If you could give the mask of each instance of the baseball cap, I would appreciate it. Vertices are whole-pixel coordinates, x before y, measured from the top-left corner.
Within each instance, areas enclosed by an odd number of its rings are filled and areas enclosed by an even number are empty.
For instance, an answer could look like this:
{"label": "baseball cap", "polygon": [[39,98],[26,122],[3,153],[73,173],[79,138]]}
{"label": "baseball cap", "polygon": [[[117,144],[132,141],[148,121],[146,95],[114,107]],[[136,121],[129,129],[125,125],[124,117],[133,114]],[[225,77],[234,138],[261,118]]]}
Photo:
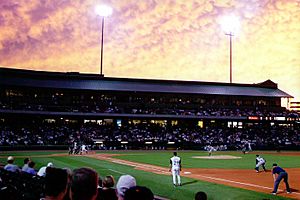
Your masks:
{"label": "baseball cap", "polygon": [[9,156],[7,159],[7,161],[11,161],[15,159],[14,158],[13,156]]}
{"label": "baseball cap", "polygon": [[117,191],[118,195],[122,196],[123,197],[125,193],[125,191],[132,187],[136,186],[136,182],[135,178],[130,175],[122,175],[119,179],[116,186]]}
{"label": "baseball cap", "polygon": [[47,165],[47,167],[52,167],[53,165],[52,161],[51,163],[50,161]]}
{"label": "baseball cap", "polygon": [[277,166],[277,163],[273,163],[272,167],[273,166]]}

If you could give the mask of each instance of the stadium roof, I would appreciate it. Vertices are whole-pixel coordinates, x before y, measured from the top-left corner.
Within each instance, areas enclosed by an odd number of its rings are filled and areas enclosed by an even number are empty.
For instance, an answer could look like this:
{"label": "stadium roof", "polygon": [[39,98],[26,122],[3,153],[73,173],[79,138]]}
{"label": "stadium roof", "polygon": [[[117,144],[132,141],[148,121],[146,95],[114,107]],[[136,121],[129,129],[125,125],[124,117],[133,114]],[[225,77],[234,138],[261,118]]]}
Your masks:
{"label": "stadium roof", "polygon": [[137,92],[169,93],[196,94],[219,95],[249,96],[272,97],[277,97],[292,98],[292,96],[277,88],[277,84],[276,84],[270,80],[257,84],[235,84],[212,82],[180,81],[168,80],[146,79],[121,78],[103,77],[99,75],[92,74],[70,73],[52,72],[25,70],[4,68],[0,68],[0,85],[19,87],[36,87],[45,88],[64,89],[87,90],[112,91]]}

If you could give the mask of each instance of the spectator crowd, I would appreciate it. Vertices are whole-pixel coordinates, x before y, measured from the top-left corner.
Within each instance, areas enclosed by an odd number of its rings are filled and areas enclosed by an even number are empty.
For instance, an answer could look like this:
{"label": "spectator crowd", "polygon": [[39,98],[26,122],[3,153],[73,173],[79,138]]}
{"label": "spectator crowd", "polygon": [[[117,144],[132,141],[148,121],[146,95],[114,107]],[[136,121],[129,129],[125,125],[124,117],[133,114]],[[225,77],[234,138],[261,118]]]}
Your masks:
{"label": "spectator crowd", "polygon": [[0,123],[0,146],[13,146],[22,145],[26,146],[37,145],[41,146],[54,145],[70,145],[76,142],[79,144],[85,144],[95,148],[94,141],[101,141],[101,149],[111,149],[120,148],[120,143],[125,140],[128,144],[122,146],[127,149],[131,143],[141,147],[146,147],[145,142],[152,142],[149,148],[164,149],[168,142],[175,142],[178,144],[185,144],[197,146],[202,148],[207,145],[222,146],[226,145],[229,149],[242,149],[243,146],[251,144],[251,146],[257,149],[262,149],[268,147],[280,146],[281,147],[290,147],[299,145],[300,139],[300,131],[296,128],[285,126],[263,126],[258,125],[250,127],[240,128],[226,128],[210,127],[200,128],[199,126],[187,127],[175,125],[165,126],[160,124],[148,123],[128,124],[119,126],[112,124],[83,123],[75,125],[68,123],[49,123],[45,122],[41,123],[37,123],[18,125],[11,125],[4,123]]}
{"label": "spectator crowd", "polygon": [[101,99],[98,101],[95,100],[91,102],[81,102],[76,104],[64,103],[58,100],[55,95],[52,100],[44,104],[40,104],[39,102],[31,101],[24,99],[20,102],[18,101],[6,102],[0,100],[0,110],[7,110],[32,111],[47,112],[51,111],[58,112],[85,113],[116,113],[127,114],[166,115],[184,116],[221,117],[246,117],[250,116],[265,117],[300,117],[298,113],[290,111],[280,107],[268,107],[259,105],[255,106],[237,106],[235,105],[229,106],[210,104],[204,105],[192,103],[188,101],[185,102],[181,101],[174,103],[161,103],[142,100],[137,102],[127,103],[118,102],[111,99]]}
{"label": "spectator crowd", "polygon": [[148,200],[161,199],[158,197],[154,197],[154,195],[150,189],[146,187],[137,185],[136,179],[130,175],[124,175],[120,176],[116,184],[113,176],[109,175],[102,178],[94,169],[84,167],[72,170],[65,168],[58,168],[53,165],[53,163],[48,163],[46,167],[41,167],[40,170],[35,170],[33,161],[28,158],[24,158],[24,165],[22,168],[14,164],[14,158],[10,155],[7,159],[7,164],[4,166],[0,166],[0,195],[1,199],[10,200],[93,200]]}

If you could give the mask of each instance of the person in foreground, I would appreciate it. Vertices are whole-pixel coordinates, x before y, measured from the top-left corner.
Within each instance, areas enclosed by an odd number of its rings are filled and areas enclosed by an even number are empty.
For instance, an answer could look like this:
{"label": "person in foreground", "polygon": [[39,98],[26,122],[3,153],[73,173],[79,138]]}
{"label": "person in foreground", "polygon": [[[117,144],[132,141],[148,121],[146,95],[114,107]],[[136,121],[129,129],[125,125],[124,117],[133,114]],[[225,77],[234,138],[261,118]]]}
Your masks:
{"label": "person in foreground", "polygon": [[207,194],[205,192],[201,191],[197,192],[195,196],[195,200],[207,200]]}
{"label": "person in foreground", "polygon": [[26,171],[28,169],[28,165],[30,161],[30,159],[28,157],[24,159],[24,164],[22,168],[22,171]]}
{"label": "person in foreground", "polygon": [[68,180],[68,175],[67,171],[62,169],[56,168],[48,168],[46,169],[45,178],[45,198],[42,200],[63,200],[67,192],[68,186],[67,188]]}
{"label": "person in foreground", "polygon": [[18,166],[13,164],[14,162],[14,157],[10,156],[7,158],[7,165],[4,166],[4,169],[8,171],[15,172],[19,172],[21,171],[19,167]]}
{"label": "person in foreground", "polygon": [[116,188],[118,199],[119,200],[124,200],[125,193],[129,188],[137,186],[136,185],[136,180],[133,176],[129,175],[122,175],[119,179],[117,183]]}
{"label": "person in foreground", "polygon": [[286,191],[289,195],[291,192],[288,181],[288,174],[285,170],[280,167],[275,163],[274,162],[272,172],[274,180],[274,188],[272,192],[270,192],[274,195],[278,194],[277,193],[278,187],[282,179],[284,180],[286,187]]}
{"label": "person in foreground", "polygon": [[115,183],[114,177],[110,175],[105,177],[102,183],[102,188],[100,191],[98,188],[98,193],[97,200],[107,200],[105,199],[113,200],[117,200],[118,198],[114,187]]}
{"label": "person in foreground", "polygon": [[41,167],[37,173],[38,177],[39,176],[45,177],[46,175],[46,171],[47,167],[53,167],[53,163],[50,162],[46,165],[48,166],[45,166]]}
{"label": "person in foreground", "polygon": [[124,200],[152,200],[154,199],[154,195],[150,189],[146,187],[142,186],[136,186],[129,188],[125,193]]}
{"label": "person in foreground", "polygon": [[88,168],[78,168],[80,169],[75,169],[73,172],[71,188],[71,192],[72,200],[95,200],[97,196],[98,192],[98,176],[97,172],[92,169]]}

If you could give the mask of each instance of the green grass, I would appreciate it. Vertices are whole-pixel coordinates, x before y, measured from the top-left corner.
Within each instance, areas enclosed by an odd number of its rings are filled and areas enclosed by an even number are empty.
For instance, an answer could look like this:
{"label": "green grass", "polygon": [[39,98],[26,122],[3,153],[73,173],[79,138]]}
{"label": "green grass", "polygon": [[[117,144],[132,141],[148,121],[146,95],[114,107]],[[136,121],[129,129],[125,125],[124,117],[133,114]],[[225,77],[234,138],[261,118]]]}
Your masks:
{"label": "green grass", "polygon": [[[266,166],[270,169],[273,163],[277,163],[281,166],[285,168],[295,168],[300,167],[300,156],[290,156],[278,154],[269,154],[262,152],[254,152],[250,154],[242,154],[239,152],[216,152],[212,155],[229,155],[241,157],[241,159],[223,160],[217,160],[201,159],[191,158],[194,156],[207,156],[207,152],[193,151],[188,152],[178,152],[178,155],[181,157],[182,161],[183,168],[209,168],[232,169],[252,169],[255,167],[255,163],[256,153],[257,153],[264,157],[267,161]],[[117,158],[143,163],[166,167],[169,165],[169,160],[172,156],[172,152],[165,152],[150,151],[146,152],[137,152],[134,154],[115,156]]]}
{"label": "green grass", "polygon": [[63,151],[59,150],[60,151],[10,151],[0,152],[0,156],[35,156],[42,155],[59,154],[65,154],[66,152],[67,151]]}
{"label": "green grass", "polygon": [[[113,175],[116,180],[123,174],[132,174],[137,180],[138,185],[147,186],[157,195],[176,200],[192,200],[197,191],[205,191],[208,195],[209,199],[217,200],[220,199],[228,200],[235,199],[251,200],[264,199],[288,199],[281,197],[232,187],[206,182],[189,178],[182,177],[183,186],[181,187],[174,188],[172,183],[171,176],[164,175],[160,175],[133,169],[133,167],[117,164],[91,158],[81,156],[75,157],[73,156],[47,157],[47,154],[51,154],[51,152],[14,152],[10,154],[0,154],[0,156],[14,155],[17,156],[25,156],[32,155],[32,160],[37,163],[36,169],[45,165],[49,162],[53,162],[56,167],[65,167],[73,169],[85,166],[95,169],[101,177],[108,175]],[[253,168],[255,159],[255,155],[242,155],[238,153],[232,152],[230,154],[235,155],[243,156],[243,159],[240,159],[238,164],[237,160],[232,160],[228,163],[223,161],[213,162],[206,162],[207,160],[192,159],[191,156],[198,155],[207,155],[206,153],[200,152],[179,152],[179,154],[182,158],[185,167],[203,167],[207,168],[211,166],[215,168],[217,167],[221,168],[235,166],[235,168]],[[121,152],[121,158],[140,162],[153,164],[161,166],[168,166],[170,157],[172,152],[156,152],[149,151],[145,152]],[[266,155],[267,160],[278,159],[282,162],[287,162],[288,167],[299,167],[300,165],[295,156],[293,162],[286,158],[286,156],[275,157],[277,156]],[[16,158],[16,164],[22,166],[23,158]],[[0,158],[0,162],[5,163],[7,158]],[[34,155],[46,155],[43,157],[34,157]],[[113,154],[117,152],[109,152]],[[245,165],[246,161],[250,163],[246,164]],[[217,165],[222,165],[223,167]]]}

